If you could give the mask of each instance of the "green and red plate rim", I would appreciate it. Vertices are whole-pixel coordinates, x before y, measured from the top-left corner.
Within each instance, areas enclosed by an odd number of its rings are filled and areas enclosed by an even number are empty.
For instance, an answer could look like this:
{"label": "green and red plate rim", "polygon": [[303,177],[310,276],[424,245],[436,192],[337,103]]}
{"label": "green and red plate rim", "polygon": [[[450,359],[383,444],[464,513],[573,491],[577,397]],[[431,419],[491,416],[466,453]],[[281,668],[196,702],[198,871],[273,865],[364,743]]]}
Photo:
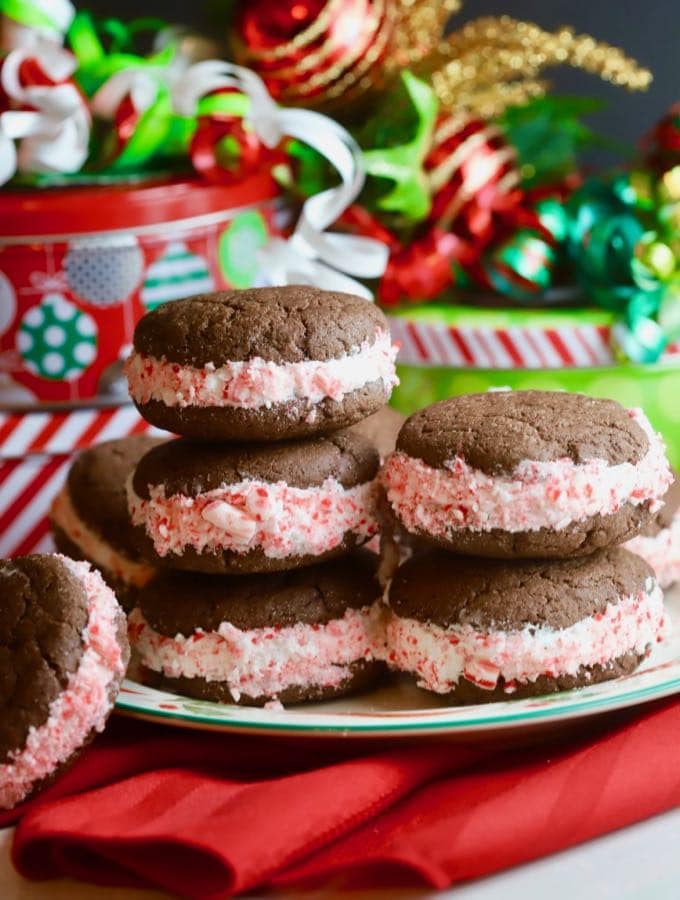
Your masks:
{"label": "green and red plate rim", "polygon": [[[644,702],[674,695],[680,691],[680,659],[624,678],[625,683],[653,671],[669,669],[669,677],[657,684],[595,697],[585,694],[597,686],[529,701],[516,701],[477,707],[474,716],[464,715],[474,708],[456,707],[437,709],[390,711],[382,714],[354,712],[328,714],[324,713],[299,715],[270,713],[267,718],[255,718],[252,708],[229,706],[229,716],[182,712],[183,698],[163,693],[151,709],[127,698],[149,691],[132,681],[125,684],[116,705],[119,712],[154,720],[169,720],[197,726],[211,726],[217,729],[236,732],[280,732],[310,735],[325,734],[339,736],[420,733],[465,730],[488,730],[506,725],[529,725],[538,721],[555,721],[618,709]],[[365,723],[365,718],[380,718],[379,722]],[[211,706],[193,701],[190,706]],[[503,712],[496,711],[495,707],[503,707]]]}
{"label": "green and red plate rim", "polygon": [[[199,701],[155,690],[128,679],[124,683],[116,705],[118,713],[183,727],[230,732],[311,737],[399,737],[451,734],[469,735],[562,722],[628,707],[680,693],[680,591],[676,591],[670,601],[669,608],[675,631],[653,654],[639,670],[624,677],[571,691],[540,697],[463,707],[442,706],[421,708],[414,706],[376,710],[378,694],[371,693],[352,699],[350,709],[335,710],[332,704],[319,704],[310,709],[295,707],[280,711]],[[418,693],[412,688],[411,697]]]}

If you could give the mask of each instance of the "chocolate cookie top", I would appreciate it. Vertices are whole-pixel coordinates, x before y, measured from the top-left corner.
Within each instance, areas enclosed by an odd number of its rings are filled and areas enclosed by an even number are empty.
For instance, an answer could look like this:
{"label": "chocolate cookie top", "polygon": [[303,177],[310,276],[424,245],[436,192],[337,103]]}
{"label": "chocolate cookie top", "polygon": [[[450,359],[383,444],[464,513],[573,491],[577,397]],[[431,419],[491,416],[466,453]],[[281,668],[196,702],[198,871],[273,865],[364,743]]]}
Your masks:
{"label": "chocolate cookie top", "polygon": [[82,637],[88,614],[87,594],[81,583],[56,556],[35,555],[0,561],[0,595],[2,599],[2,613],[0,617],[0,763],[6,762],[10,753],[24,746],[30,727],[42,725],[48,718],[50,704],[66,686],[69,676],[76,670],[84,651]]}
{"label": "chocolate cookie top", "polygon": [[219,366],[231,361],[243,361],[258,357],[277,364],[310,360],[326,360],[343,356],[366,340],[373,341],[377,329],[388,330],[387,319],[376,306],[362,298],[344,293],[323,291],[311,286],[287,286],[222,292],[195,296],[161,305],[140,320],[134,333],[134,349],[143,354],[199,368],[209,363]]}
{"label": "chocolate cookie top", "polygon": [[519,560],[507,561],[456,556],[436,551],[412,558],[397,571],[390,589],[390,606],[400,616],[447,627],[456,624],[469,625],[482,631],[495,629],[514,630],[530,625],[566,628],[585,618],[603,611],[608,603],[614,603],[645,588],[647,579],[654,576],[651,568],[639,557],[621,548],[613,548],[585,557],[555,561]]}
{"label": "chocolate cookie top", "polygon": [[663,498],[664,505],[649,525],[641,533],[646,536],[656,536],[663,530],[670,527],[677,512],[680,507],[680,479],[677,472],[674,472],[675,479]]}
{"label": "chocolate cookie top", "polygon": [[608,464],[637,463],[647,452],[649,445],[648,437],[622,406],[615,402],[566,392],[516,391],[496,391],[486,393],[462,395],[429,406],[410,417],[400,431],[396,448],[438,469],[459,454],[468,464],[488,474],[510,474],[522,460],[552,461],[567,457],[579,464],[593,458],[605,459]]}
{"label": "chocolate cookie top", "polygon": [[154,447],[164,442],[164,439],[140,435],[102,443],[80,454],[69,471],[67,483],[71,503],[82,520],[109,544],[134,558],[137,554],[127,504],[125,483],[141,458]]}
{"label": "chocolate cookie top", "polygon": [[321,624],[342,617],[348,608],[359,608],[370,605],[379,598],[381,591],[375,576],[377,560],[371,553],[358,551],[339,560],[291,571],[229,578],[180,572],[167,573],[158,577],[138,593],[137,602],[145,618],[154,630],[169,636],[192,634],[199,627],[207,631],[216,631],[222,622],[228,622],[242,630],[279,626],[288,627],[297,624]]}
{"label": "chocolate cookie top", "polygon": [[346,488],[372,480],[379,469],[379,458],[376,448],[365,438],[351,429],[303,442],[284,442],[265,444],[198,444],[185,439],[170,441],[154,448],[141,459],[134,474],[133,487],[136,494],[143,499],[149,499],[149,486],[164,485],[166,496],[177,494],[194,496],[223,486],[251,479],[274,483],[282,481],[293,487],[304,488],[319,487],[329,477],[335,478]]}

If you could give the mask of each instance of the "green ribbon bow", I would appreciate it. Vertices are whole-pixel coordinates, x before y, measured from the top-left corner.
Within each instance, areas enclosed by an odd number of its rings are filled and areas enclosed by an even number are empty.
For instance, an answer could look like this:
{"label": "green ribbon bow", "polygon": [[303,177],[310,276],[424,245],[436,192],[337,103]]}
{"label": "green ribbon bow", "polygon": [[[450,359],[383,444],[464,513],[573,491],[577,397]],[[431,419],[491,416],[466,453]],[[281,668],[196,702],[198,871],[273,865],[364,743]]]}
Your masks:
{"label": "green ribbon bow", "polygon": [[114,18],[96,22],[88,12],[80,12],[76,16],[68,32],[68,43],[78,62],[76,79],[85,93],[91,97],[110,78],[120,72],[145,72],[156,84],[156,96],[152,103],[142,112],[130,136],[119,147],[119,136],[111,133],[110,128],[94,128],[91,152],[91,167],[100,172],[122,173],[142,171],[152,159],[157,162],[185,155],[195,126],[195,120],[179,117],[173,112],[171,93],[165,77],[176,55],[176,48],[172,43],[158,52],[145,57],[135,51],[142,33],[156,33],[167,24],[158,18],[140,18],[126,24]]}
{"label": "green ribbon bow", "polygon": [[[391,147],[379,147],[363,152],[364,165],[368,175],[393,182],[394,186],[376,201],[376,206],[383,211],[398,214],[406,221],[413,223],[423,220],[429,212],[431,204],[430,190],[422,164],[430,148],[438,109],[437,99],[429,85],[407,71],[401,74],[401,82],[417,118],[415,132],[410,140]],[[386,104],[387,114],[390,115],[390,104]]]}
{"label": "green ribbon bow", "polygon": [[0,0],[0,14],[1,14],[23,26],[49,32],[61,36],[66,29],[74,13],[72,6],[68,0],[63,0],[55,5],[51,0]]}
{"label": "green ribbon bow", "polygon": [[677,262],[680,248],[677,225],[680,209],[680,171],[671,169],[659,178],[656,173],[643,169],[617,175],[607,183],[588,181],[571,198],[568,205],[571,216],[569,243],[571,259],[585,290],[598,305],[617,312],[620,318],[612,333],[616,350],[621,358],[638,363],[656,362],[670,342],[680,339],[680,267]]}

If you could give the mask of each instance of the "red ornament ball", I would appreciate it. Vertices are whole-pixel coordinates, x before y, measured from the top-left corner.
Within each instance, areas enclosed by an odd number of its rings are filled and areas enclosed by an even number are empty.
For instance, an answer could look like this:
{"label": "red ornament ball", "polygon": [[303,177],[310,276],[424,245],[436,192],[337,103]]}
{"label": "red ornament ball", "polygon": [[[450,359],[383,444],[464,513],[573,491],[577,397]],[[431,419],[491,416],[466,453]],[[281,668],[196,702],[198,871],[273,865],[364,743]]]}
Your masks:
{"label": "red ornament ball", "polygon": [[382,77],[383,65],[390,51],[396,13],[395,0],[250,0],[243,3],[236,21],[233,43],[237,61],[259,73],[275,100],[287,105],[332,108],[349,102],[377,85]]}

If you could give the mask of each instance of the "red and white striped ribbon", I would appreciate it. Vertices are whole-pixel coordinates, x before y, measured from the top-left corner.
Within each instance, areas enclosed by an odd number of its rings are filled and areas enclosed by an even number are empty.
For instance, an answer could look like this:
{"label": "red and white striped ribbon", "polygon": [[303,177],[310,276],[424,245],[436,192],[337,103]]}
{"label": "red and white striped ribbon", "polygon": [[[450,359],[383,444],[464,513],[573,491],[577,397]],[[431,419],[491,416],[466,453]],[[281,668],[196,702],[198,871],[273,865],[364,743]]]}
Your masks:
{"label": "red and white striped ribbon", "polygon": [[0,557],[10,557],[35,552],[45,552],[52,549],[47,516],[52,501],[62,486],[75,452],[106,440],[142,433],[164,434],[145,422],[132,405],[109,409],[86,409],[69,412],[0,413]]}
{"label": "red and white striped ribbon", "polygon": [[[588,324],[563,326],[552,328],[533,326],[487,327],[457,325],[451,326],[441,322],[415,321],[400,317],[389,317],[392,338],[400,344],[398,362],[405,365],[479,369],[535,369],[590,368],[615,364],[616,360],[610,342],[610,326]],[[668,346],[663,358],[680,357],[680,342]]]}

